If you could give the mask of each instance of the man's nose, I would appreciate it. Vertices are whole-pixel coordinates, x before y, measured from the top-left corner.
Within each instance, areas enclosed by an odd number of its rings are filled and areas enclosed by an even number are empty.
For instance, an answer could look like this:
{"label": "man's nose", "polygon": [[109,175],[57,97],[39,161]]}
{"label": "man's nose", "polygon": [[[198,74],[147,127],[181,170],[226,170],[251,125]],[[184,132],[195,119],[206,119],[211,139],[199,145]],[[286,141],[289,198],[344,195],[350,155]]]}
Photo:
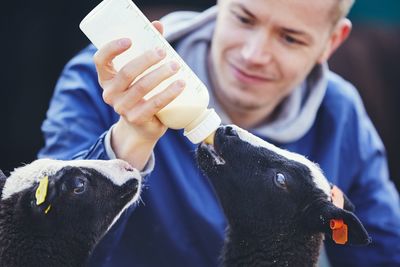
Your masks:
{"label": "man's nose", "polygon": [[269,42],[269,39],[265,33],[256,33],[246,39],[242,48],[241,53],[244,61],[250,64],[266,64],[272,59]]}

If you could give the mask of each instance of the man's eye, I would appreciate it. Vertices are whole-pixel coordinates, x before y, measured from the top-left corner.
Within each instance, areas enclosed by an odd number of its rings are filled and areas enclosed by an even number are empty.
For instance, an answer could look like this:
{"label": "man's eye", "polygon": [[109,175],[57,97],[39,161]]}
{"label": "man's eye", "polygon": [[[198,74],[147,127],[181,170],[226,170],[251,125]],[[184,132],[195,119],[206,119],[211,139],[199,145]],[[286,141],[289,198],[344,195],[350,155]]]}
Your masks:
{"label": "man's eye", "polygon": [[250,24],[252,23],[251,19],[248,18],[240,15],[236,13],[234,13],[235,16],[238,21],[243,24]]}
{"label": "man's eye", "polygon": [[292,35],[283,34],[282,39],[283,37],[284,42],[290,45],[297,44],[302,44],[304,43],[299,40],[291,36]]}
{"label": "man's eye", "polygon": [[238,16],[239,21],[243,23],[244,24],[250,24],[250,20],[244,17]]}
{"label": "man's eye", "polygon": [[288,35],[285,35],[284,38],[287,43],[297,43],[297,40],[294,38]]}

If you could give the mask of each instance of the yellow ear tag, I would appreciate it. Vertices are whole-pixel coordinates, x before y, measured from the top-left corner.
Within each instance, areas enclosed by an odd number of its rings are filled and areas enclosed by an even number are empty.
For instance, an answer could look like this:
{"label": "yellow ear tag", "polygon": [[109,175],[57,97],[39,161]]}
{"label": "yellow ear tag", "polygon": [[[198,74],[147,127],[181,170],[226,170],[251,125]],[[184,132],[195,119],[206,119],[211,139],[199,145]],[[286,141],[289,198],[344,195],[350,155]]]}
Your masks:
{"label": "yellow ear tag", "polygon": [[47,194],[48,184],[48,176],[45,176],[40,180],[39,185],[37,189],[35,194],[36,200],[36,205],[38,205],[42,204],[45,200]]}

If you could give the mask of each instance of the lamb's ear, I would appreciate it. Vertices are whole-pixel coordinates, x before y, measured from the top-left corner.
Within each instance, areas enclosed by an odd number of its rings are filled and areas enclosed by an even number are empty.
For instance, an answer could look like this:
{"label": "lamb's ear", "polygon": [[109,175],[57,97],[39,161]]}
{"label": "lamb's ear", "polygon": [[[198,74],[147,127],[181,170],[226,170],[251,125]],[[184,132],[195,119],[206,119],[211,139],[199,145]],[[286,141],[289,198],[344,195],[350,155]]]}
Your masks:
{"label": "lamb's ear", "polygon": [[348,198],[345,194],[343,194],[344,204],[344,205],[343,209],[348,211],[353,212],[355,211],[355,206],[353,204]]}
{"label": "lamb's ear", "polygon": [[0,196],[7,178],[4,173],[0,170]]}
{"label": "lamb's ear", "polygon": [[371,239],[368,234],[366,230],[360,221],[354,213],[350,211],[336,207],[333,203],[326,201],[322,206],[322,210],[320,210],[319,222],[321,228],[325,233],[329,237],[338,244],[366,245],[370,243]]}

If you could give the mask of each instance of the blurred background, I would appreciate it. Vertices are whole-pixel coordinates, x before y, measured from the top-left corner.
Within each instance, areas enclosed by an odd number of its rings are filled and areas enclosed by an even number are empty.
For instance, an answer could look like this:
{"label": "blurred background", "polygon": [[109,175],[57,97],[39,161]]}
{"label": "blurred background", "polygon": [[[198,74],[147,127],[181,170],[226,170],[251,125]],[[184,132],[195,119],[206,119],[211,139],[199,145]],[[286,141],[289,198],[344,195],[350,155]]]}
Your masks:
{"label": "blurred background", "polygon": [[[41,0],[37,1],[13,1],[3,2],[0,13],[1,54],[0,89],[0,169],[6,173],[23,164],[34,160],[37,152],[43,144],[40,128],[43,119],[58,76],[66,62],[89,43],[78,27],[80,21],[100,0]],[[355,27],[350,38],[336,53],[330,61],[330,67],[354,84],[359,90],[369,114],[385,144],[388,154],[391,177],[400,189],[400,71],[400,0],[358,0],[350,15]],[[178,10],[202,10],[215,4],[215,0],[155,0],[151,1],[138,0],[134,1],[152,21],[171,11]]]}

